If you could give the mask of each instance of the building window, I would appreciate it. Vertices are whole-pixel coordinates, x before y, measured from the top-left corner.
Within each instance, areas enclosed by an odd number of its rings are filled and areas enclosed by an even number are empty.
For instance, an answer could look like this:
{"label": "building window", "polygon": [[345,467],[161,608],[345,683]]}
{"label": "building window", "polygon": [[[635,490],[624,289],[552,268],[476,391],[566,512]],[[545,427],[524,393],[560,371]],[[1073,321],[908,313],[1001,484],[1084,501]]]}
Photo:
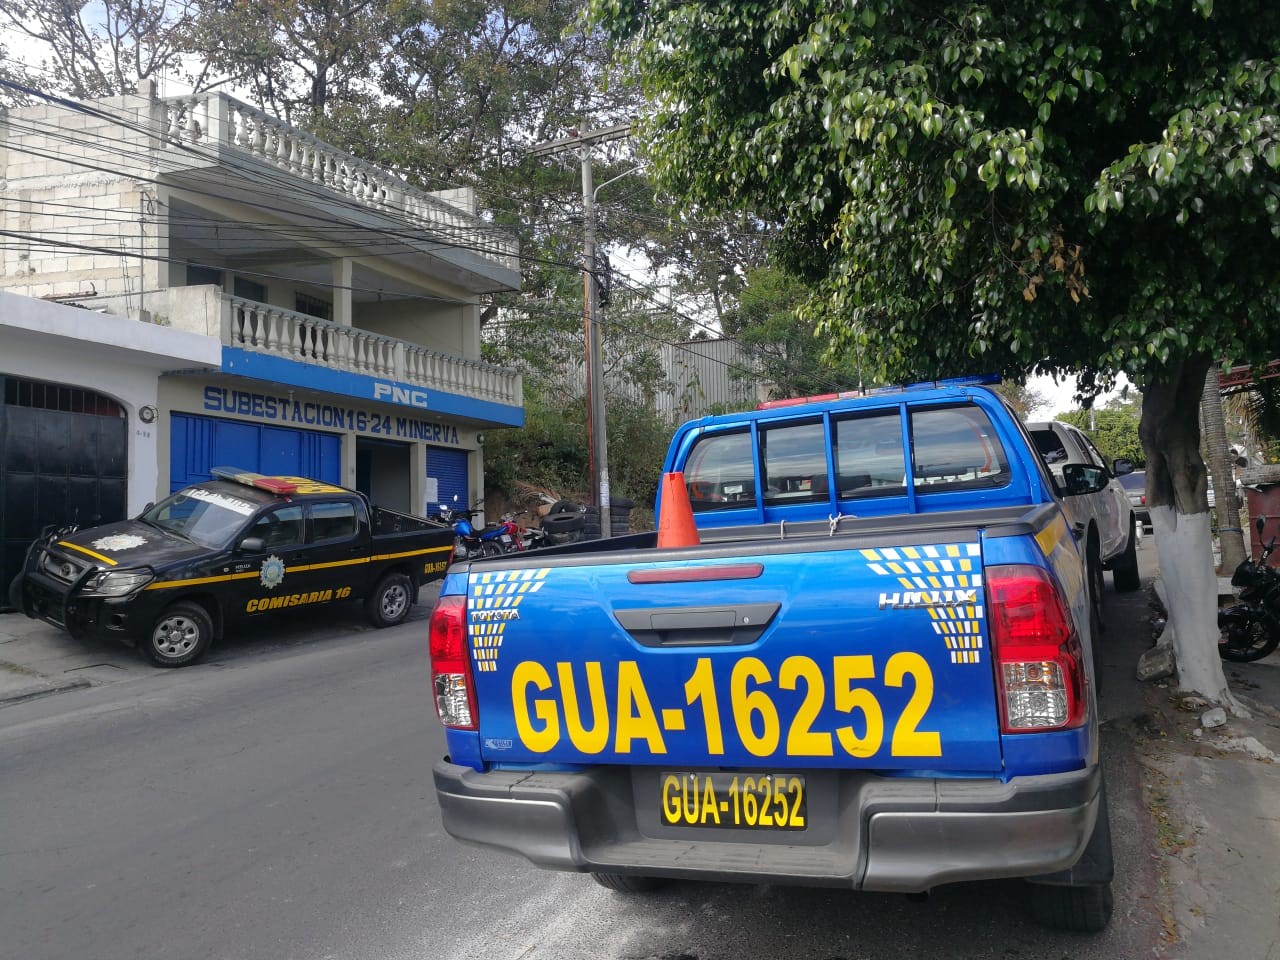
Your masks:
{"label": "building window", "polygon": [[332,321],[332,304],[317,298],[301,293],[296,293],[295,308],[296,312],[305,314],[327,321]]}
{"label": "building window", "polygon": [[260,303],[267,303],[267,291],[265,285],[239,277],[235,277],[233,291],[235,296]]}
{"label": "building window", "polygon": [[212,285],[221,287],[223,282],[223,270],[194,263],[187,263],[186,268],[187,286]]}

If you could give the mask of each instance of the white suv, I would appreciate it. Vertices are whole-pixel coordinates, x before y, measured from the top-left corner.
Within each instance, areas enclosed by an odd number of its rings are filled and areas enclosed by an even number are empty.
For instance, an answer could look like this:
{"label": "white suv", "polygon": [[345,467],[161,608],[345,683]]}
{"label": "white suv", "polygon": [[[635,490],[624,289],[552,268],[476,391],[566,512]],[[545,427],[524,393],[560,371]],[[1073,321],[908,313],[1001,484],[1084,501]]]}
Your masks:
{"label": "white suv", "polygon": [[1128,495],[1116,477],[1134,471],[1131,461],[1119,459],[1108,465],[1089,438],[1077,428],[1064,422],[1052,421],[1025,424],[1053,477],[1075,536],[1085,555],[1096,616],[1101,617],[1102,570],[1112,570],[1114,588],[1121,593],[1136,590],[1141,586],[1136,550],[1140,534]]}

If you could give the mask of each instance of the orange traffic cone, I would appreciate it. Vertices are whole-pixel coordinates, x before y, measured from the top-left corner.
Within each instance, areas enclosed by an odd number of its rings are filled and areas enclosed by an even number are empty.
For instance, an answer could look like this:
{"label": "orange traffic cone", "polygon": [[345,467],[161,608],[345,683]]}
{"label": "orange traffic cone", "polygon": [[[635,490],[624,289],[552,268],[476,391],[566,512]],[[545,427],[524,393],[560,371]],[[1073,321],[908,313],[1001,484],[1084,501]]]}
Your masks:
{"label": "orange traffic cone", "polygon": [[700,542],[682,472],[663,474],[660,502],[660,522],[657,540],[657,548],[668,548],[698,545]]}

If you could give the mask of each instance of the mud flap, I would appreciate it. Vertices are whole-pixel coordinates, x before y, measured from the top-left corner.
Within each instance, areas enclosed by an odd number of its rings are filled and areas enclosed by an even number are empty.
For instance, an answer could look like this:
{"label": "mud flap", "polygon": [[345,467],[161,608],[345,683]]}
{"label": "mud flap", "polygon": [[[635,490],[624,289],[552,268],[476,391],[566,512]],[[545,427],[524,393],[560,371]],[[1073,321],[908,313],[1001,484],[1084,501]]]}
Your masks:
{"label": "mud flap", "polygon": [[1079,887],[1109,884],[1114,877],[1114,867],[1105,778],[1099,789],[1099,808],[1093,831],[1081,857],[1072,867],[1061,871],[1026,878],[1028,882],[1047,885]]}

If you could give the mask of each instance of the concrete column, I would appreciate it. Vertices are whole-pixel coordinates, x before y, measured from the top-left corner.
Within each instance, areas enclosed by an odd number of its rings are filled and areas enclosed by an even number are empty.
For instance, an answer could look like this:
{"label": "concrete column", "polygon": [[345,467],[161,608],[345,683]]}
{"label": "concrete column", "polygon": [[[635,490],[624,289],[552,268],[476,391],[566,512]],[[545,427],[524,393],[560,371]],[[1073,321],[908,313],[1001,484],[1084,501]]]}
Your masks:
{"label": "concrete column", "polygon": [[351,287],[352,283],[352,259],[343,257],[333,261],[333,282],[334,286],[333,317],[334,322],[350,328],[353,324]]}
{"label": "concrete column", "polygon": [[341,442],[341,485],[349,488],[354,489],[357,481],[357,454],[356,445],[357,435],[349,432],[342,435]]}
{"label": "concrete column", "polygon": [[426,443],[417,442],[410,444],[410,494],[411,512],[420,516],[429,516],[431,508],[438,505],[428,503],[426,499],[426,474],[427,452]]}
{"label": "concrete column", "polygon": [[478,303],[470,303],[461,306],[462,318],[462,355],[468,359],[479,360],[481,356],[481,338],[480,307]]}

